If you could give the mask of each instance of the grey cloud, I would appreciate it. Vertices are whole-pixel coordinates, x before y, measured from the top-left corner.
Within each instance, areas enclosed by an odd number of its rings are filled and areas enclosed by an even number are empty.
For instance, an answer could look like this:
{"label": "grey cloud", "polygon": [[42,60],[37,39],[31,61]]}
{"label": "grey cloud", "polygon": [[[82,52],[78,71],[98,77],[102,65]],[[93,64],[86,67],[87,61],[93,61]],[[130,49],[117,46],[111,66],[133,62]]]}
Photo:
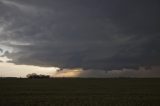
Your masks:
{"label": "grey cloud", "polygon": [[3,52],[3,49],[0,48],[0,52]]}
{"label": "grey cloud", "polygon": [[65,69],[58,71],[51,76],[56,77],[74,77],[89,78],[87,77],[94,78],[156,78],[160,77],[160,67],[158,66],[154,66],[152,67],[142,67],[135,69],[129,69],[127,68],[119,70],[110,70],[106,72],[105,70],[91,70],[75,69]]}
{"label": "grey cloud", "polygon": [[[9,5],[3,2],[5,1],[0,2],[0,17],[3,19],[1,23],[5,24],[7,26],[0,26],[0,28],[3,27],[3,35],[0,31],[0,43],[12,47],[15,51],[11,53],[5,53],[5,55],[12,59],[12,62],[16,64],[25,64],[43,66],[54,66],[62,68],[79,68],[99,70],[108,70],[128,68],[137,68],[141,66],[146,66],[159,65],[160,61],[160,50],[159,46],[160,36],[160,30],[159,32],[160,24],[159,1],[157,0],[150,1],[148,0],[133,1],[129,0],[121,0],[123,1],[115,0],[91,0],[87,1],[81,0],[72,0],[68,1],[62,0],[26,0],[28,1],[22,0],[7,0],[7,2],[12,3]],[[33,9],[38,12],[35,14],[28,12],[27,13],[28,9]]]}
{"label": "grey cloud", "polygon": [[137,69],[128,69],[116,70],[108,71],[106,75],[109,77],[120,77],[135,78],[148,78],[148,77],[152,78],[156,77],[160,77],[160,70],[159,72],[160,68],[159,66],[154,66],[149,68],[141,67]]}

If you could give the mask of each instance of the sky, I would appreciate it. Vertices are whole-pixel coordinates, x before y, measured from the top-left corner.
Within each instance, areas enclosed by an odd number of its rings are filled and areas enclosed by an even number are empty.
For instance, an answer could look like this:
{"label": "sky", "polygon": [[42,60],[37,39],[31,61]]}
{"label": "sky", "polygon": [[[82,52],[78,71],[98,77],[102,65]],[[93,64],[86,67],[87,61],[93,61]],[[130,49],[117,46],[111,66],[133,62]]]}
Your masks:
{"label": "sky", "polygon": [[160,77],[160,5],[160,0],[84,0],[0,0],[0,75],[7,77],[25,77],[28,73],[48,74],[54,77]]}

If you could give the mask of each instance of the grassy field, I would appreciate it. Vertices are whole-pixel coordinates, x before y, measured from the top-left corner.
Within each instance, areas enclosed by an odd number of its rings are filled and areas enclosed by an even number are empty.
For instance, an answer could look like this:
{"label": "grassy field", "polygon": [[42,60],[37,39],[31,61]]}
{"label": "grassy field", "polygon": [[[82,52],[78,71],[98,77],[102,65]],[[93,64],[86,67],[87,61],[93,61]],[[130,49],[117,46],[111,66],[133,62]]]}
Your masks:
{"label": "grassy field", "polygon": [[0,79],[0,106],[160,106],[160,79],[105,79],[82,79],[76,78],[78,79]]}

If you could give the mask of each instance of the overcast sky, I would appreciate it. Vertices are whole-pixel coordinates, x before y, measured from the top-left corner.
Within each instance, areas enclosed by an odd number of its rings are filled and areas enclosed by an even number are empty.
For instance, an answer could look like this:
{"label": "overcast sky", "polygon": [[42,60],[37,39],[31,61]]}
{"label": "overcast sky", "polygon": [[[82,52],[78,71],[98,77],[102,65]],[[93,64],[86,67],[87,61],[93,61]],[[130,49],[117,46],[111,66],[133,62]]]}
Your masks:
{"label": "overcast sky", "polygon": [[[62,69],[58,71],[56,75],[60,76],[69,72],[69,74],[73,72],[76,73],[78,68],[80,74],[76,74],[76,76],[83,76],[87,77],[93,76],[100,77],[106,73],[105,78],[109,72],[113,72],[108,76],[117,74],[118,70],[121,74],[118,75],[127,77],[134,76],[142,77],[146,75],[148,77],[160,76],[160,10],[160,0],[0,0],[0,68],[0,72],[4,73],[9,69],[1,67],[5,64],[10,68],[14,66],[19,67],[24,66],[29,70],[31,70],[30,66],[36,67],[40,67],[44,69],[58,67]],[[23,69],[17,71],[17,72],[24,73]]]}

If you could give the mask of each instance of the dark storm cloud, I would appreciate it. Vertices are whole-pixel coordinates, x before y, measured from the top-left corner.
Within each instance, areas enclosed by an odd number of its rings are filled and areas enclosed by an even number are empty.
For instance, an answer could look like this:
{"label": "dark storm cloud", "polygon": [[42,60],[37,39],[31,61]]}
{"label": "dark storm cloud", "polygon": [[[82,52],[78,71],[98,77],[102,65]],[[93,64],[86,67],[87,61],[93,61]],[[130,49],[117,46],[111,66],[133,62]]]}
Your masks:
{"label": "dark storm cloud", "polygon": [[146,66],[159,65],[160,61],[160,47],[159,49],[160,41],[160,11],[159,13],[160,7],[159,6],[160,4],[158,0],[140,0],[138,1],[124,0],[68,0],[70,1],[63,0],[1,0],[0,3],[0,43],[11,47],[15,49],[12,53],[6,52],[5,55],[12,59],[12,62],[16,64],[28,64],[42,66],[54,66],[64,68],[72,68],[97,69],[107,70],[127,68],[137,68],[141,66]]}
{"label": "dark storm cloud", "polygon": [[2,53],[3,51],[4,50],[0,48],[0,52]]}

